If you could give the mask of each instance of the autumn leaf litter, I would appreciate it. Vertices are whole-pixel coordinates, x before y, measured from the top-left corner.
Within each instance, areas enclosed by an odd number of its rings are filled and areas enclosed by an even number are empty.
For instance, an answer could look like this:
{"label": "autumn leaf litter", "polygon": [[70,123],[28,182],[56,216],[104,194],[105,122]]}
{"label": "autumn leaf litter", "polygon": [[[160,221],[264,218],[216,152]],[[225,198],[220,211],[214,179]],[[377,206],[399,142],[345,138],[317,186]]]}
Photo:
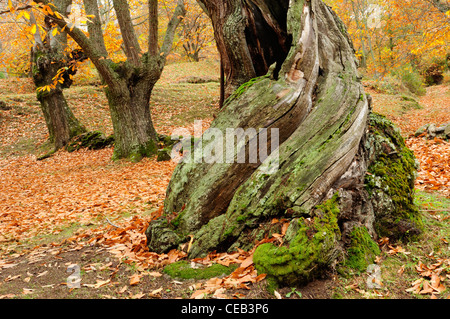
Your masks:
{"label": "autumn leaf litter", "polygon": [[[0,159],[1,208],[0,213],[0,271],[11,269],[19,265],[14,261],[25,257],[30,264],[43,263],[49,255],[57,257],[67,251],[81,251],[87,248],[97,247],[112,256],[122,264],[127,264],[136,268],[137,272],[129,276],[127,285],[115,290],[122,296],[130,298],[162,298],[164,287],[155,288],[145,293],[125,294],[131,287],[139,287],[145,274],[155,279],[162,276],[161,270],[163,266],[186,258],[186,252],[174,250],[166,254],[158,254],[148,251],[144,232],[151,220],[161,212],[166,188],[176,164],[169,162],[158,162],[154,159],[144,159],[141,163],[111,162],[112,148],[98,151],[83,150],[75,153],[59,152],[46,161],[36,161],[36,156],[14,156]],[[241,265],[231,275],[221,278],[213,278],[190,285],[190,298],[235,298],[244,297],[237,291],[251,289],[252,285],[261,282],[266,275],[257,273],[252,260],[252,253],[239,250],[233,254],[221,254],[213,253],[195,261],[206,266],[216,263],[227,265],[234,263]],[[429,140],[410,136],[405,142],[413,150],[420,164],[419,176],[416,183],[417,188],[437,192],[449,198],[450,187],[449,162],[450,147],[448,142],[440,139]],[[450,266],[449,259],[437,259],[431,264],[417,263],[417,272],[420,276],[406,291],[417,294],[429,295],[433,298],[446,289],[445,283],[450,279],[447,271]],[[111,278],[103,278],[91,283],[83,283],[86,288],[97,289],[114,284],[113,276],[118,268],[110,263],[90,264],[83,271],[111,270]],[[61,241],[56,241],[21,250],[22,244],[47,236],[55,236],[65,231],[70,224],[73,228],[72,233]],[[21,279],[26,283],[35,277],[40,278],[48,275],[44,270],[37,274],[27,275],[11,275],[3,279],[4,284]],[[423,97],[425,106],[433,109],[435,101]],[[22,295],[33,294],[33,288],[23,288]],[[282,239],[282,235],[273,237],[269,240],[278,243]],[[450,114],[448,97],[443,111]],[[409,121],[410,126],[418,127],[420,123]],[[13,295],[3,294],[1,298],[11,298]],[[392,249],[392,254],[405,252]],[[401,128],[405,132],[405,123],[400,123]],[[418,119],[420,113],[412,117]],[[4,123],[0,129],[5,130]]]}

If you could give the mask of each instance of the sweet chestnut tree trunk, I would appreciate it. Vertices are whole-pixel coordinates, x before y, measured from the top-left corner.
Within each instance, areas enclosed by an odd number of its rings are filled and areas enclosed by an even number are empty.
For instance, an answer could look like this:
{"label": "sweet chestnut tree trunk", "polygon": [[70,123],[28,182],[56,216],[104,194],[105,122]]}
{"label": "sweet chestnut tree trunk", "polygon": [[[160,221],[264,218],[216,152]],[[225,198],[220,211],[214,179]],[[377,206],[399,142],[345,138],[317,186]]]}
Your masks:
{"label": "sweet chestnut tree trunk", "polygon": [[[125,0],[112,0],[113,5],[122,37],[126,60],[116,63],[112,61],[106,49],[99,11],[99,2],[95,0],[83,0],[85,12],[90,18],[87,24],[88,30],[87,34],[78,26],[74,25],[62,16],[61,10],[57,10],[52,14],[48,14],[48,18],[60,27],[65,29],[68,35],[80,46],[84,53],[94,64],[105,86],[105,92],[108,100],[114,132],[114,140],[115,144],[113,159],[127,158],[133,161],[138,161],[144,157],[152,156],[157,153],[158,136],[153,124],[149,103],[154,86],[161,76],[167,57],[171,50],[176,29],[185,14],[184,1],[178,0],[173,15],[167,26],[162,45],[158,45],[158,0],[148,0],[148,48],[145,52],[140,45],[133,25],[130,4]],[[48,6],[53,2],[49,0],[38,0],[37,3]]]}
{"label": "sweet chestnut tree trunk", "polygon": [[[256,268],[274,282],[287,285],[308,281],[321,276],[331,267],[344,264],[364,271],[379,251],[375,241],[381,236],[401,239],[420,234],[420,220],[413,202],[413,191],[416,167],[414,156],[406,147],[397,129],[385,118],[371,112],[371,98],[365,94],[357,69],[358,65],[351,41],[341,20],[321,0],[234,0],[228,1],[198,0],[211,19],[226,78],[225,93],[227,98],[221,111],[194,150],[177,165],[167,190],[163,216],[152,222],[146,232],[150,251],[163,252],[176,248],[195,236],[188,252],[189,257],[199,257],[213,251],[232,251],[238,248],[248,250],[256,248],[253,259]],[[224,139],[230,129],[241,129],[240,138]]]}
{"label": "sweet chestnut tree trunk", "polygon": [[[53,145],[55,151],[67,145],[72,138],[87,131],[74,115],[68,105],[62,90],[70,87],[73,81],[71,77],[76,73],[76,62],[85,59],[84,55],[79,51],[70,52],[67,48],[67,34],[59,29],[54,33],[51,32],[55,27],[50,19],[45,19],[44,29],[47,34],[42,38],[38,28],[34,35],[35,40],[31,52],[31,71],[33,80],[37,88],[37,96],[45,119],[49,134],[49,140]],[[53,4],[65,14],[65,10],[72,2],[72,0],[57,0]],[[36,23],[33,12],[30,9],[30,22]]]}

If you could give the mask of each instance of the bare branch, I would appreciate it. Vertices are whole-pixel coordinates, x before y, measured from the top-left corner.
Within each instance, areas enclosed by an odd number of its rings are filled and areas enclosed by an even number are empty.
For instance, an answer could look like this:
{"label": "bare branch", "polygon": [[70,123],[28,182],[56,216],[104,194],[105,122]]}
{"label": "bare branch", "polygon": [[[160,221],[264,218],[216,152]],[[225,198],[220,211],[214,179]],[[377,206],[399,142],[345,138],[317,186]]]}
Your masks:
{"label": "bare branch", "polygon": [[88,28],[89,36],[93,44],[102,56],[107,57],[108,55],[105,44],[104,40],[102,27],[101,23],[99,10],[97,0],[83,0],[85,9],[86,15],[93,16],[89,19],[87,24]]}
{"label": "bare branch", "polygon": [[149,46],[148,52],[150,56],[154,56],[158,54],[159,49],[158,44],[158,0],[148,0],[149,22],[149,27],[148,48]]}
{"label": "bare branch", "polygon": [[[26,10],[32,8],[32,6],[30,5],[25,5],[27,6],[15,8],[15,11],[19,11]],[[8,13],[11,13],[11,10],[3,10],[5,11],[0,11],[0,15]]]}
{"label": "bare branch", "polygon": [[[64,14],[55,9],[56,13],[49,17],[68,34],[69,34],[76,43],[81,47],[83,51],[95,65],[98,71],[108,86],[115,86],[114,76],[114,72],[111,67],[110,61],[105,58],[96,48],[96,47],[89,38],[85,35],[83,31],[73,25],[69,26],[67,21],[61,18]],[[50,1],[48,0],[35,0],[35,2],[45,5],[49,5]]]}
{"label": "bare branch", "polygon": [[113,0],[114,9],[115,9],[120,28],[126,55],[128,60],[135,66],[139,66],[141,62],[140,59],[140,55],[141,51],[138,40],[135,33],[131,18],[130,9],[127,0]]}
{"label": "bare branch", "polygon": [[177,27],[184,17],[186,13],[183,0],[178,0],[178,2],[177,7],[176,7],[172,17],[168,24],[167,29],[161,50],[161,54],[165,58],[169,54],[171,50],[173,45],[173,41]]}
{"label": "bare branch", "polygon": [[450,11],[450,5],[447,1],[437,0],[426,0],[429,2],[440,11],[443,13]]}

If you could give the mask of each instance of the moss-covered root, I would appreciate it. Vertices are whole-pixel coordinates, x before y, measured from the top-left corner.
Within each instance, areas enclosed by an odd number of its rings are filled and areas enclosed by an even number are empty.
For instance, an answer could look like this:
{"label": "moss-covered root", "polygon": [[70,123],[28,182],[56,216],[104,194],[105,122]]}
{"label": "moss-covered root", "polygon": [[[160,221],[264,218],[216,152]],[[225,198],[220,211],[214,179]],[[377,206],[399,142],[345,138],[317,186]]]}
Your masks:
{"label": "moss-covered root", "polygon": [[197,280],[223,276],[230,274],[237,268],[238,264],[230,265],[229,267],[219,264],[214,264],[208,267],[201,265],[194,264],[194,268],[188,261],[178,261],[180,262],[173,263],[169,265],[164,268],[163,272],[170,276],[174,278],[181,279],[197,279]]}
{"label": "moss-covered root", "polygon": [[100,132],[94,131],[93,132],[89,132],[75,136],[68,144],[65,149],[69,152],[73,152],[81,149],[86,148],[93,150],[101,149],[112,146],[114,143],[114,137],[112,136],[107,137]]}
{"label": "moss-covered root", "polygon": [[269,243],[263,244],[257,247],[253,256],[253,260],[258,272],[267,274],[268,281],[273,284],[286,286],[290,286],[307,282],[314,278],[319,276],[338,258],[341,253],[339,242],[341,235],[337,217],[339,213],[338,196],[336,195],[331,199],[317,207],[316,216],[312,218],[302,218],[292,221],[290,226],[288,232],[293,233],[293,239],[289,242],[287,246],[279,246]]}

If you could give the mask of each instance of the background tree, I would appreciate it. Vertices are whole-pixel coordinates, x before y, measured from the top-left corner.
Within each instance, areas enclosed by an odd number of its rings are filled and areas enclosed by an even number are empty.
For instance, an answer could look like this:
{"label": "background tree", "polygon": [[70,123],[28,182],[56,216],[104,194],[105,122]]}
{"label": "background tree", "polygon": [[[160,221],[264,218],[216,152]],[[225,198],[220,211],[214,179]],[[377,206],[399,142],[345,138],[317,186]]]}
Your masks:
{"label": "background tree", "polygon": [[[194,235],[194,240],[188,252],[192,258],[214,251],[252,249],[259,240],[253,259],[258,270],[267,274],[269,280],[288,285],[309,280],[318,276],[344,256],[355,262],[362,271],[373,260],[377,247],[374,241],[378,235],[400,239],[420,233],[420,224],[412,198],[415,168],[413,155],[405,146],[399,134],[385,118],[370,114],[370,99],[365,94],[357,70],[358,65],[352,44],[343,23],[332,10],[319,0],[303,1],[235,1],[199,0],[212,20],[220,54],[226,68],[229,98],[211,126],[226,135],[227,128],[255,129],[256,133],[238,140],[243,143],[231,150],[234,161],[191,162],[182,160],[175,170],[168,188],[164,208],[165,215],[150,224],[146,234],[151,251],[168,251]],[[227,147],[205,133],[202,144],[198,144],[188,158],[202,158],[215,150],[215,155],[228,154]],[[250,141],[259,140],[259,151],[271,149],[267,157],[261,152],[256,163],[249,163],[248,158],[252,151]],[[271,147],[273,134],[265,141],[260,137],[264,130],[278,129],[279,147]],[[268,237],[273,233],[284,234],[284,242],[269,243]],[[247,158],[246,163],[238,163],[237,158],[243,151]]]}
{"label": "background tree", "polygon": [[187,1],[187,13],[181,24],[180,34],[182,46],[189,59],[196,62],[200,61],[200,52],[205,48],[211,45],[214,41],[214,37],[212,27],[208,17],[195,1],[189,0],[191,1]]}
{"label": "background tree", "polygon": [[[326,2],[331,5],[347,26],[362,64],[369,77],[374,76],[381,78],[387,75],[393,75],[405,80],[407,86],[411,86],[415,73],[425,76],[429,68],[436,68],[435,63],[439,64],[440,74],[448,68],[446,59],[450,52],[448,44],[450,40],[449,35],[450,17],[448,1],[409,0],[391,1],[365,0],[327,0]],[[417,89],[411,88],[414,93],[419,93]]]}
{"label": "background tree", "polygon": [[[22,18],[28,24],[28,28],[33,36],[31,51],[31,63],[30,68],[33,80],[37,88],[37,97],[40,103],[49,133],[49,140],[53,145],[55,150],[62,148],[74,137],[86,131],[72,112],[69,107],[63,93],[63,89],[70,87],[72,83],[72,77],[76,72],[77,62],[86,58],[78,51],[72,51],[67,44],[67,34],[59,29],[48,19],[43,15],[39,24],[31,8],[27,3],[23,3],[19,8],[18,14],[16,18],[18,20]],[[54,7],[59,9],[65,15],[67,15],[66,8],[73,2],[70,0],[59,0],[54,2]],[[49,7],[44,7],[40,13],[48,14],[54,11]],[[15,10],[11,1],[9,7],[10,12]]]}
{"label": "background tree", "polygon": [[[171,49],[175,31],[185,12],[182,0],[180,0],[168,25],[162,46],[158,46],[158,0],[148,0],[149,26],[147,53],[142,51],[132,21],[130,7],[126,0],[114,0],[113,4],[122,37],[126,60],[116,63],[111,60],[106,49],[100,17],[99,6],[97,0],[84,0],[84,6],[85,12],[90,21],[87,23],[88,35],[71,21],[64,19],[58,11],[47,16],[55,23],[65,30],[82,49],[96,67],[102,80],[106,86],[105,91],[108,99],[114,131],[115,140],[114,159],[127,158],[134,160],[139,160],[143,157],[155,154],[157,150],[157,135],[153,125],[149,106],[149,102],[153,87],[160,77],[165,63],[166,58]],[[38,3],[49,5],[49,1],[43,0]]]}

